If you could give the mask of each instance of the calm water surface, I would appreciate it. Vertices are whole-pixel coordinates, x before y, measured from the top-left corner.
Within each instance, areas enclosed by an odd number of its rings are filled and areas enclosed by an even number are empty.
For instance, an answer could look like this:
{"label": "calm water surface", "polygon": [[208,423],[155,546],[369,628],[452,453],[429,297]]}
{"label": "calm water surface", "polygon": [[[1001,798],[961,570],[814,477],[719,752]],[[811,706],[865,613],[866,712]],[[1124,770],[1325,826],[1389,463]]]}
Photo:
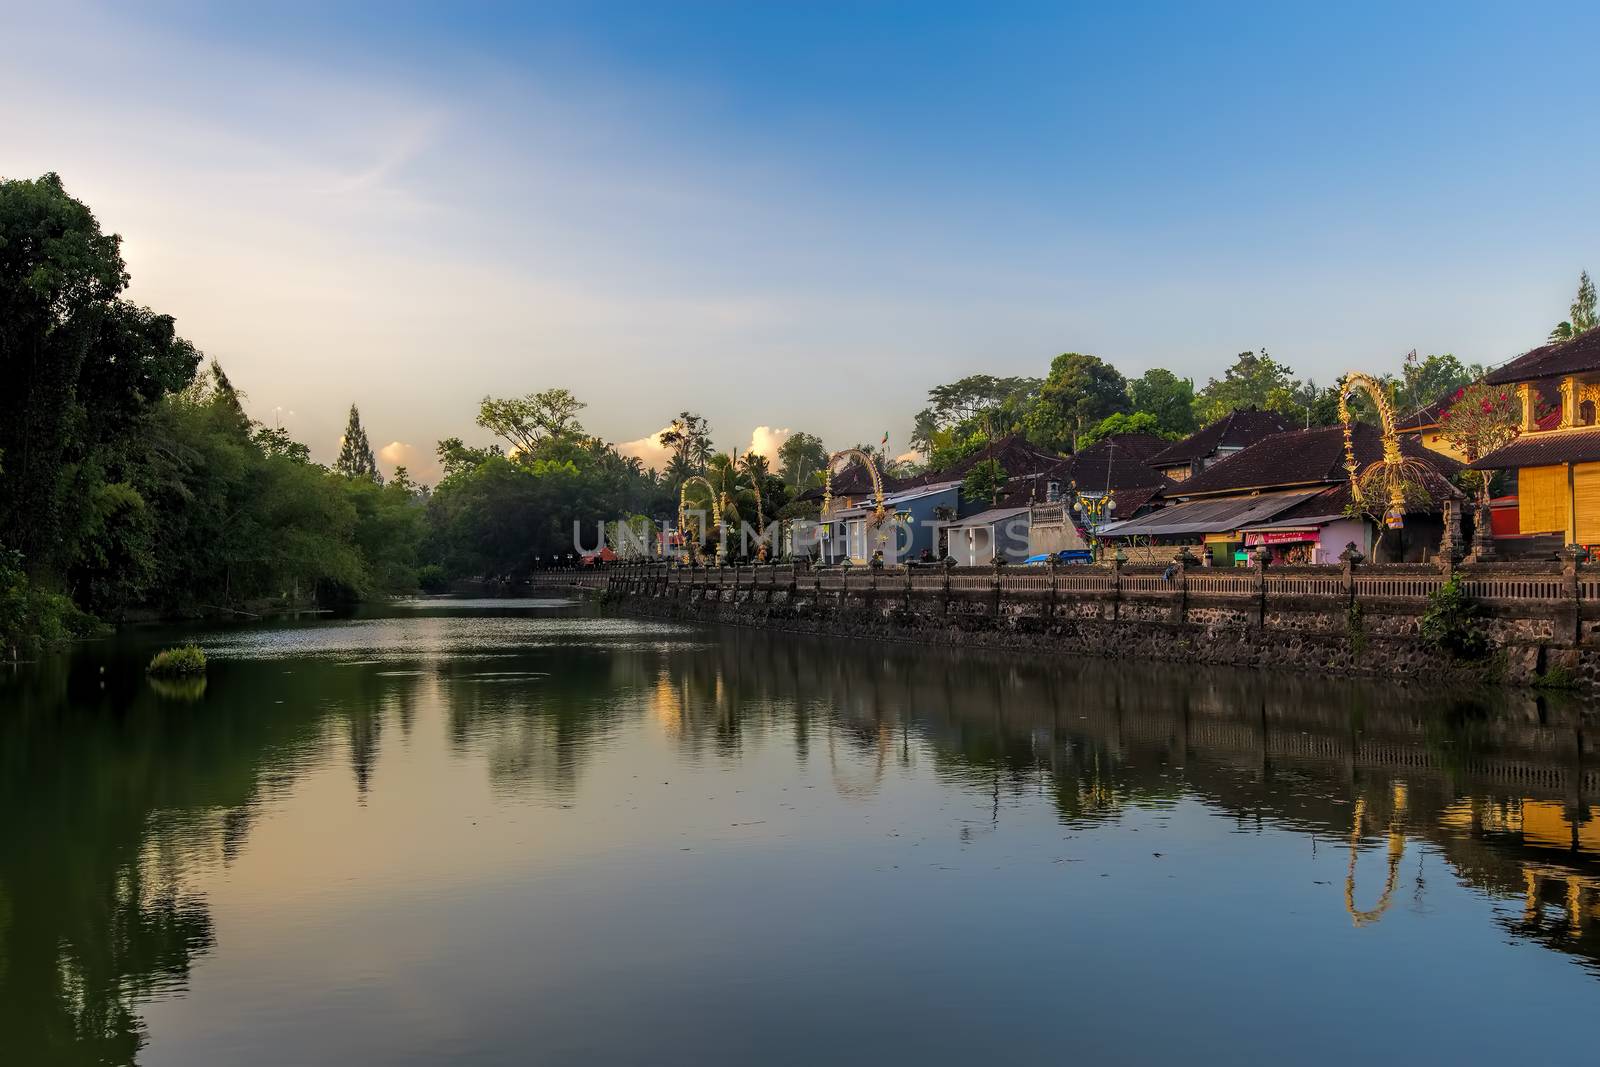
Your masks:
{"label": "calm water surface", "polygon": [[1584,706],[1558,697],[1452,694],[1271,675],[987,657],[599,617],[553,602],[454,603],[403,607],[384,616],[202,633],[213,663],[204,685],[153,685],[140,670],[153,648],[181,634],[136,633],[0,678],[0,1063],[283,1064],[414,1063],[1358,1062],[1596,1063],[1600,988],[1600,762]]}

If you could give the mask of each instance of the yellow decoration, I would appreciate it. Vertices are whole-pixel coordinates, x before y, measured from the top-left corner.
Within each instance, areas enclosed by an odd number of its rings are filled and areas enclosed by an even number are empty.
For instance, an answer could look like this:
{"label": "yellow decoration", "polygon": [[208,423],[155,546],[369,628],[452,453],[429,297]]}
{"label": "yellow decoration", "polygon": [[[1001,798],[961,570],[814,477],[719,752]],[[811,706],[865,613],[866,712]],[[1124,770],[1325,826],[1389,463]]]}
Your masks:
{"label": "yellow decoration", "polygon": [[869,523],[875,527],[881,524],[886,517],[885,495],[882,481],[875,462],[864,452],[858,449],[850,448],[832,454],[829,458],[825,482],[825,493],[820,516],[825,519],[832,510],[832,486],[833,466],[842,458],[858,458],[867,469],[872,483],[875,501],[875,509]]}
{"label": "yellow decoration", "polygon": [[[1405,487],[1411,463],[1402,454],[1392,408],[1381,384],[1369,376],[1358,371],[1345,374],[1339,396],[1339,414],[1343,429],[1346,461],[1345,465],[1350,478],[1353,498],[1358,505],[1365,504],[1362,478],[1381,466],[1382,478],[1387,494],[1386,524],[1391,528],[1401,528],[1406,508]],[[1353,423],[1348,401],[1357,388],[1370,397],[1378,413],[1382,432],[1383,459],[1363,472],[1358,469],[1353,443]]]}
{"label": "yellow decoration", "polygon": [[1366,814],[1366,799],[1360,796],[1356,800],[1351,834],[1349,840],[1350,854],[1345,889],[1345,904],[1355,926],[1363,926],[1377,921],[1391,906],[1399,875],[1399,866],[1404,854],[1405,845],[1404,824],[1409,791],[1404,783],[1395,783],[1392,787],[1391,802],[1391,815],[1388,828],[1387,873],[1385,885],[1376,905],[1370,909],[1357,909],[1355,901],[1355,881],[1357,862]]}

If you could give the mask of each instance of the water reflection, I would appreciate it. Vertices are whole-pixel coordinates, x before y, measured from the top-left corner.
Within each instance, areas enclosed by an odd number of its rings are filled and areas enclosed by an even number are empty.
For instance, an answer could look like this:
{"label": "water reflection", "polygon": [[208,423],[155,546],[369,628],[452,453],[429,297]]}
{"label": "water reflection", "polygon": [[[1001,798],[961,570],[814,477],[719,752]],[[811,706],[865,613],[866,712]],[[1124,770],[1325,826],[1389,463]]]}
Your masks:
{"label": "water reflection", "polygon": [[[1166,826],[1196,803],[1243,835],[1287,834],[1338,857],[1345,884],[1291,903],[1343,908],[1350,927],[1381,928],[1398,906],[1426,916],[1444,890],[1464,885],[1489,901],[1481,916],[1515,940],[1555,950],[1600,976],[1600,774],[1582,708],[1568,700],[1503,694],[1454,694],[1283,676],[937,653],[908,646],[857,646],[741,630],[708,635],[657,624],[586,618],[564,611],[446,613],[431,605],[427,613],[208,635],[215,664],[204,690],[173,692],[150,685],[137,670],[155,637],[90,648],[6,679],[0,698],[0,1044],[9,1062],[134,1062],[147,1038],[141,1013],[187,990],[194,963],[221,945],[201,882],[236,864],[262,820],[272,820],[331,760],[344,764],[348,793],[321,801],[333,807],[411,796],[420,809],[458,810],[466,769],[486,785],[492,803],[574,813],[588,849],[613,837],[631,849],[627,820],[666,818],[687,791],[726,828],[761,827],[742,813],[764,787],[763,814],[800,812],[822,839],[850,819],[893,810],[903,822],[892,835],[934,834],[954,822],[960,850],[1049,810],[1058,828],[1050,844]],[[437,860],[405,865],[408,843],[376,832],[344,846],[369,849],[418,881],[435,875]],[[539,849],[577,854],[568,823],[537,823]],[[500,881],[522,878],[508,839],[482,849]],[[801,809],[793,795],[824,787],[836,805]],[[732,771],[759,767],[768,779],[732,787]]]}

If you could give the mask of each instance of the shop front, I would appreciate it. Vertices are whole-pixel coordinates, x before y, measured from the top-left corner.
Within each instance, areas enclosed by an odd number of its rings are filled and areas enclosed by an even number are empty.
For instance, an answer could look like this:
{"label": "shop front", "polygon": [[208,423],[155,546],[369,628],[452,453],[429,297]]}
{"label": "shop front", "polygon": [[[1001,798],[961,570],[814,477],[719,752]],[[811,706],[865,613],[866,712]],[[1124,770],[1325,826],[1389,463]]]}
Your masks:
{"label": "shop front", "polygon": [[1295,529],[1248,532],[1244,534],[1246,550],[1253,555],[1258,549],[1266,548],[1270,565],[1303,565],[1321,562],[1317,557],[1320,542],[1319,531],[1313,527]]}
{"label": "shop front", "polygon": [[1363,555],[1370,552],[1370,535],[1365,521],[1341,516],[1323,515],[1299,521],[1289,520],[1259,524],[1243,529],[1245,551],[1252,554],[1259,548],[1267,549],[1269,564],[1286,565],[1329,564],[1339,562],[1342,553],[1352,542]]}

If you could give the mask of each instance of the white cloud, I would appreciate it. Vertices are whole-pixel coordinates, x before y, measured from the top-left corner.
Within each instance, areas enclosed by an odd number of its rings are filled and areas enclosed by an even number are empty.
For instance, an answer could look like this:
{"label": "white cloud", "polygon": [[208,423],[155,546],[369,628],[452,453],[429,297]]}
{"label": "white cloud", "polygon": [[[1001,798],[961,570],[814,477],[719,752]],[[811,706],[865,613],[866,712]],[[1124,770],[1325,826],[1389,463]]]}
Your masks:
{"label": "white cloud", "polygon": [[778,451],[793,432],[790,428],[778,428],[762,425],[756,427],[752,432],[750,443],[746,451],[752,451],[767,458],[775,469],[778,462]]}
{"label": "white cloud", "polygon": [[388,473],[392,475],[394,468],[404,465],[413,477],[431,472],[423,469],[423,465],[431,466],[432,458],[422,455],[413,445],[397,440],[389,443],[378,450],[376,457],[389,467]]}
{"label": "white cloud", "polygon": [[[663,471],[670,458],[670,451],[659,443],[659,436],[671,426],[664,426],[655,433],[633,440],[618,443],[616,447],[619,453],[625,456],[640,458],[647,467]],[[761,425],[754,428],[751,432],[748,444],[737,451],[739,455],[751,450],[767,458],[775,469],[778,461],[778,451],[793,431],[787,428],[776,428],[766,425]]]}
{"label": "white cloud", "polygon": [[638,439],[617,444],[617,451],[623,456],[640,458],[648,469],[663,470],[667,464],[670,455],[669,450],[660,444],[659,435],[670,429],[670,425],[662,428],[654,433]]}

